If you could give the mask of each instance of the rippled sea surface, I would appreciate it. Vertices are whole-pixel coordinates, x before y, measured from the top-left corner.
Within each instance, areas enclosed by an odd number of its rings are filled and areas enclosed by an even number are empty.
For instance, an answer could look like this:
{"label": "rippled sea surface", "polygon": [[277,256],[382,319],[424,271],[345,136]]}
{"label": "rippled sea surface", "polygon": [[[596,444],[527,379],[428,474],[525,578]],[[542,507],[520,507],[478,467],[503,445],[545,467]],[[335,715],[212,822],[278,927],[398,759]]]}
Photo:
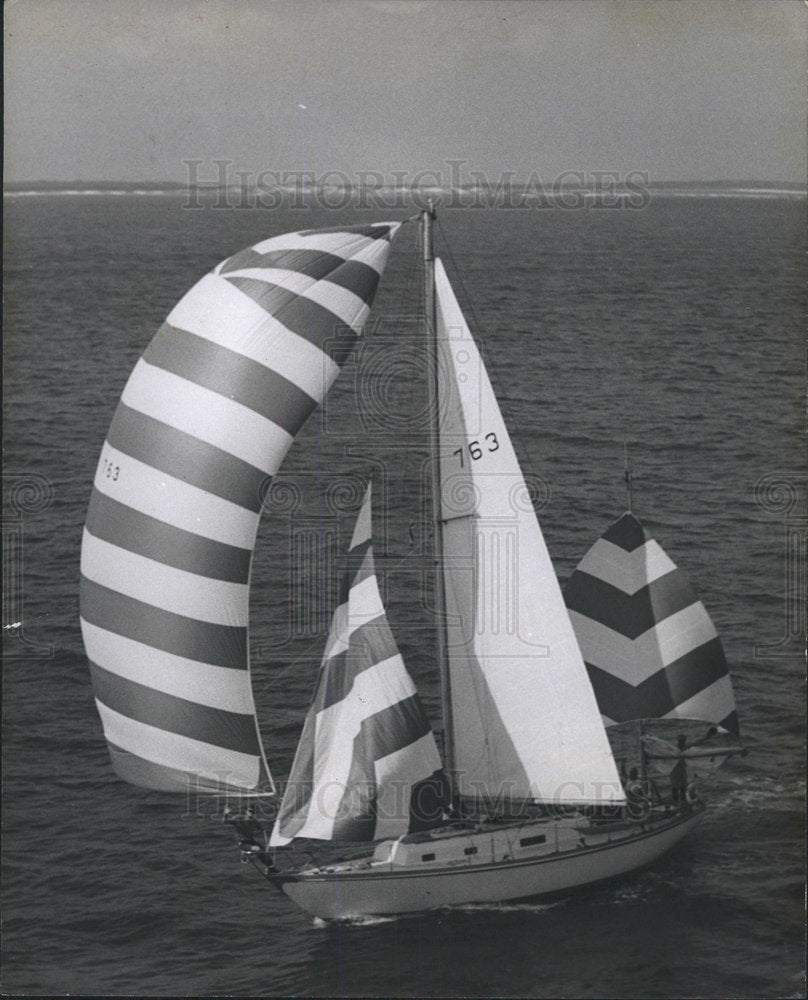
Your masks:
{"label": "rippled sea surface", "polygon": [[[565,578],[596,537],[624,510],[623,447],[628,440],[635,470],[633,509],[693,581],[719,629],[732,667],[742,729],[754,751],[721,770],[709,791],[710,810],[698,831],[650,869],[545,903],[474,907],[403,918],[327,925],[311,921],[239,861],[229,833],[209,811],[122,784],[112,773],[94,706],[78,623],[79,546],[97,457],[129,370],[175,301],[217,261],[264,237],[293,229],[372,220],[368,211],[184,209],[176,196],[43,196],[6,199],[4,563],[8,630],[3,690],[3,991],[21,993],[316,996],[763,997],[800,995],[803,963],[804,670],[802,660],[806,476],[803,452],[805,198],[658,197],[642,210],[445,210],[440,220],[453,252],[446,260],[481,346],[523,466],[535,483],[540,520],[560,577]],[[391,618],[403,651],[435,717],[437,692],[419,598],[423,445],[418,440],[422,359],[404,292],[418,293],[411,239],[405,232],[394,250],[367,341],[293,447],[266,507],[253,570],[251,645],[261,728],[273,773],[285,778],[314,681],[332,584],[332,555],[349,536],[354,477],[374,467],[389,507],[377,528]]]}

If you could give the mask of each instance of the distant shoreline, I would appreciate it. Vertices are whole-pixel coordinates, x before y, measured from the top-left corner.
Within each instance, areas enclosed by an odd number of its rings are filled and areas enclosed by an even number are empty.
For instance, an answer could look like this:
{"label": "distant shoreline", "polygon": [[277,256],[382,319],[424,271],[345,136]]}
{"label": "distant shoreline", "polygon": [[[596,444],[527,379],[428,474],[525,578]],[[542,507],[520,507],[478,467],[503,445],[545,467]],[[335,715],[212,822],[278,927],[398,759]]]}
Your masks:
{"label": "distant shoreline", "polygon": [[119,197],[123,196],[186,197],[196,208],[214,198],[221,207],[252,207],[273,208],[288,207],[289,202],[300,207],[312,197],[322,199],[325,206],[331,208],[405,208],[430,197],[447,208],[480,207],[528,208],[545,207],[618,207],[619,202],[629,200],[628,207],[641,208],[650,197],[733,198],[805,198],[808,194],[805,186],[795,182],[727,180],[701,181],[650,181],[638,186],[618,184],[608,187],[570,182],[545,188],[515,181],[497,186],[478,184],[419,186],[378,185],[298,183],[263,187],[220,185],[214,182],[192,185],[170,181],[159,182],[85,181],[6,181],[3,189],[4,197],[13,198],[59,196]]}

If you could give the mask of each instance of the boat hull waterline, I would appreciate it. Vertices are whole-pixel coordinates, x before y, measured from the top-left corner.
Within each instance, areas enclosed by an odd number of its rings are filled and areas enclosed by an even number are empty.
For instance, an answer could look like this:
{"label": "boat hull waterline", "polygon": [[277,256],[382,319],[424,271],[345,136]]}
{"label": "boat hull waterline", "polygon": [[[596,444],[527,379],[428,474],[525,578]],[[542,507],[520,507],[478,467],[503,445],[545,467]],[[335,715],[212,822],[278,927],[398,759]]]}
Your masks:
{"label": "boat hull waterline", "polygon": [[[518,858],[512,857],[485,863],[462,861],[440,868],[426,864],[398,869],[388,862],[353,862],[292,872],[267,872],[267,877],[309,915],[329,920],[375,915],[402,914],[467,904],[503,902],[549,895],[616,877],[652,863],[691,831],[704,816],[705,806],[698,802],[690,810],[644,824],[625,824],[613,829],[595,826],[577,830],[574,846],[548,854]],[[547,828],[547,824],[521,825],[520,835]]]}

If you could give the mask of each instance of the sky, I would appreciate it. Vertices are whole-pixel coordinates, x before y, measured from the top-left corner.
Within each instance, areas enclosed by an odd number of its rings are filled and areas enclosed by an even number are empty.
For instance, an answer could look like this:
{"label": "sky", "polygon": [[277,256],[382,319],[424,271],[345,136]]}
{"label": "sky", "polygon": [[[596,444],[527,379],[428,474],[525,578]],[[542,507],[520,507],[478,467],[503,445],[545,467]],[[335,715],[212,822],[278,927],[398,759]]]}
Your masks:
{"label": "sky", "polygon": [[257,178],[265,170],[359,179],[361,172],[411,178],[420,170],[467,180],[477,171],[493,182],[510,172],[522,180],[536,173],[547,183],[565,172],[645,171],[651,181],[732,179],[806,182],[806,72],[808,68],[808,4],[801,0],[291,0],[10,0],[5,5],[5,175],[7,180],[187,181],[192,168],[199,180]]}

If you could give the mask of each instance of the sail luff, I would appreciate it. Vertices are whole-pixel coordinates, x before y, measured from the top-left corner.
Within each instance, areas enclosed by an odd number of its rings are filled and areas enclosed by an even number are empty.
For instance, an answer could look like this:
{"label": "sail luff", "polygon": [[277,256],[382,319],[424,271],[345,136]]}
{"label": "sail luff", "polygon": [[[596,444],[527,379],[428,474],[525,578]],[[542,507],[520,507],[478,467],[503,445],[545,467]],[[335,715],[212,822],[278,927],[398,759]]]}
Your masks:
{"label": "sail luff", "polygon": [[98,464],[82,547],[81,617],[84,639],[100,714],[116,772],[133,783],[163,790],[254,792],[273,789],[259,734],[250,682],[248,615],[250,567],[263,497],[298,430],[333,382],[367,315],[397,224],[381,224],[273,237],[228,259],[199,281],[174,307],[134,370],[124,390]]}

